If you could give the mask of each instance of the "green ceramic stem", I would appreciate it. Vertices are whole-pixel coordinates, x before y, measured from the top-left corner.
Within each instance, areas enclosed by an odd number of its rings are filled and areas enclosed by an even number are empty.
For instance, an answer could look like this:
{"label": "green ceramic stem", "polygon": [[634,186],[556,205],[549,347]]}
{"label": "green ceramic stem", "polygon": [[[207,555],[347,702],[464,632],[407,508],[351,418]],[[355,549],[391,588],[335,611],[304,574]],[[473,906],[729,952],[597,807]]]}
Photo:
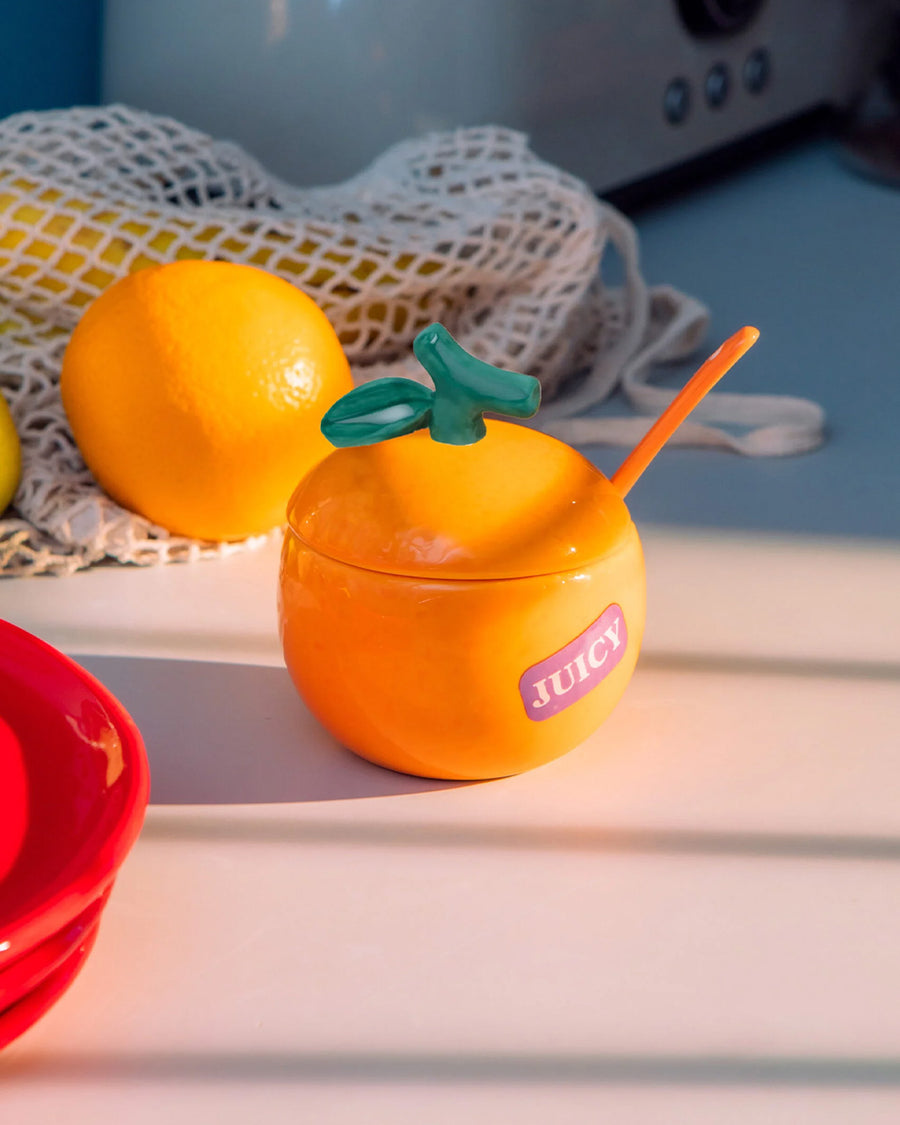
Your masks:
{"label": "green ceramic stem", "polygon": [[494,367],[465,351],[442,325],[434,324],[418,334],[413,343],[414,354],[431,377],[435,387],[435,397],[430,425],[431,436],[439,442],[464,445],[479,441],[485,435],[484,412],[490,412],[520,418],[530,417],[537,411],[540,400],[540,383],[534,378]]}

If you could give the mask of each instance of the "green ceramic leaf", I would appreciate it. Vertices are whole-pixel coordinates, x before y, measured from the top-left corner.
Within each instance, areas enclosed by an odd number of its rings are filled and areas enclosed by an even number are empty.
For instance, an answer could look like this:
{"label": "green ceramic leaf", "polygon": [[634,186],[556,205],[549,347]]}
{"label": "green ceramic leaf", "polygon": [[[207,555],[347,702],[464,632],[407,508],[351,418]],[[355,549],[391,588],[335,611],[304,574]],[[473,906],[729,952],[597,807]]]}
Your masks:
{"label": "green ceramic leaf", "polygon": [[410,379],[402,378],[383,378],[361,385],[339,399],[324,415],[321,425],[322,434],[336,447],[367,445],[407,434],[428,425],[434,401],[434,392]]}

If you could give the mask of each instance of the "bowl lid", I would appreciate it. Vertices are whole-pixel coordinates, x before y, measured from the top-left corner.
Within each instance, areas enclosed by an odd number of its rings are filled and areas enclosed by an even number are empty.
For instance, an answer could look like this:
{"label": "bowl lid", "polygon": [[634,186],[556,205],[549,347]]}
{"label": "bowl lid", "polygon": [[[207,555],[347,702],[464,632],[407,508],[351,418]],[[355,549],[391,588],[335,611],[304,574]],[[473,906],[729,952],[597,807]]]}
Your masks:
{"label": "bowl lid", "polygon": [[365,569],[404,576],[470,580],[516,578],[569,571],[617,550],[631,521],[619,492],[587,459],[563,442],[522,425],[487,418],[485,438],[467,445],[437,443],[423,430],[374,444],[337,449],[309,472],[289,502],[288,520],[291,531],[311,548],[338,561]]}

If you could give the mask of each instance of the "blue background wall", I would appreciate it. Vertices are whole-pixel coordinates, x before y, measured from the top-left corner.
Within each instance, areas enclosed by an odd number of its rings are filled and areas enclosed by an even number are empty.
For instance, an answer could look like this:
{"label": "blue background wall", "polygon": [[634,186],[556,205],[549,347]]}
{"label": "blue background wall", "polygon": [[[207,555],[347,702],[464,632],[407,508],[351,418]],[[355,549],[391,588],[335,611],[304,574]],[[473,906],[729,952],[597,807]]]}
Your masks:
{"label": "blue background wall", "polygon": [[3,19],[0,45],[0,117],[23,110],[54,108],[77,104],[97,104],[100,92],[100,61],[103,0],[8,0],[2,6]]}

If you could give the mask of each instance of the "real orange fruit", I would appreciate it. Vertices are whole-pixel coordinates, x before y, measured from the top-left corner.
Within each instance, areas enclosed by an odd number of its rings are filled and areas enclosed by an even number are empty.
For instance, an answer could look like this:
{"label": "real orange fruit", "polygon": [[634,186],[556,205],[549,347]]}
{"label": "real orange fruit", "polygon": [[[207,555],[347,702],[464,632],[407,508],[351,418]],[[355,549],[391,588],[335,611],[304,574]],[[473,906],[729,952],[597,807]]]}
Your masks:
{"label": "real orange fruit", "polygon": [[175,533],[206,539],[233,540],[268,531],[284,521],[287,501],[298,479],[331,450],[319,428],[324,411],[353,386],[349,366],[335,332],[323,311],[298,288],[258,268],[232,263],[190,260],[140,270],[109,287],[88,309],[72,335],[64,357],[60,385],[62,400],[76,443],[98,483],[117,502]]}

